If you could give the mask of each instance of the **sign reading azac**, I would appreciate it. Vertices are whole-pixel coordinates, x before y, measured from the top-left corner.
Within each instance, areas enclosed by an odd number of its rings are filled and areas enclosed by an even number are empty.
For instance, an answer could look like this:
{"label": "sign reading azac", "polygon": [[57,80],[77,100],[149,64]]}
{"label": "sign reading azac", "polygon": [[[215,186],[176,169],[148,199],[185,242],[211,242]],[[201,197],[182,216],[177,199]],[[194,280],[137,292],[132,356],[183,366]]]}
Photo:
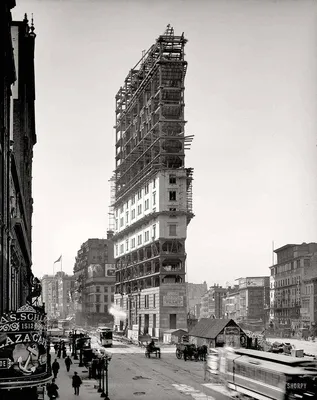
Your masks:
{"label": "sign reading azac", "polygon": [[31,384],[42,383],[46,382],[50,377],[47,355],[48,353],[46,335],[46,314],[41,308],[24,305],[16,311],[0,316],[0,323],[0,390],[4,388],[13,388],[17,385],[28,386]]}

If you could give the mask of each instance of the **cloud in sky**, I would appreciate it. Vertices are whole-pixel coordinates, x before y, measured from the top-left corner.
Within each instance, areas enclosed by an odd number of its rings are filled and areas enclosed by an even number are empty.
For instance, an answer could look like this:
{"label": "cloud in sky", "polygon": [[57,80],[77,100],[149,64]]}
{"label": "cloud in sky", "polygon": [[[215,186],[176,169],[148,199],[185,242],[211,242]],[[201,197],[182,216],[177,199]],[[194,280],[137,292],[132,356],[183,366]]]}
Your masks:
{"label": "cloud in sky", "polygon": [[54,261],[62,252],[64,271],[71,273],[79,246],[89,238],[106,236],[110,190],[108,181],[114,168],[114,147],[115,95],[129,71],[170,22],[178,35],[184,32],[189,41],[185,48],[188,65],[185,96],[186,133],[196,135],[191,149],[187,154],[186,165],[194,168],[194,211],[196,215],[188,227],[188,239],[186,243],[188,280],[192,282],[225,283],[241,276],[268,274],[272,258],[272,239],[276,245],[317,241],[317,216],[316,77],[317,71],[315,1],[182,1],[178,0],[168,1],[50,1],[18,0],[13,13],[15,19],[23,19],[24,12],[33,13],[36,30],[36,119],[38,142],[34,150],[34,169],[33,266],[35,274],[51,273]]}

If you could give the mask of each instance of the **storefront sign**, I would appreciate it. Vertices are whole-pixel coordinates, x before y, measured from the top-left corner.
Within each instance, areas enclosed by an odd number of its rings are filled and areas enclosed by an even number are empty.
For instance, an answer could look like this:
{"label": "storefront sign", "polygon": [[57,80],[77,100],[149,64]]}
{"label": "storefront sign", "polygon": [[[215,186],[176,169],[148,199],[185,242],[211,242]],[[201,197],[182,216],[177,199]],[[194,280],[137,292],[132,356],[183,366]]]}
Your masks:
{"label": "storefront sign", "polygon": [[218,334],[218,336],[216,338],[216,342],[217,344],[221,344],[225,342],[225,338],[223,334]]}
{"label": "storefront sign", "polygon": [[36,309],[29,305],[24,305],[16,311],[0,316],[0,389],[7,388],[35,386],[45,382],[50,379],[50,375],[47,357],[48,353],[46,335],[46,315],[41,309],[37,308]]}
{"label": "storefront sign", "polygon": [[237,348],[240,347],[240,328],[238,327],[227,327],[224,329],[225,337],[225,342],[227,346],[233,347]]}
{"label": "storefront sign", "polygon": [[226,327],[225,330],[224,329],[226,335],[240,335],[240,328],[238,327]]}

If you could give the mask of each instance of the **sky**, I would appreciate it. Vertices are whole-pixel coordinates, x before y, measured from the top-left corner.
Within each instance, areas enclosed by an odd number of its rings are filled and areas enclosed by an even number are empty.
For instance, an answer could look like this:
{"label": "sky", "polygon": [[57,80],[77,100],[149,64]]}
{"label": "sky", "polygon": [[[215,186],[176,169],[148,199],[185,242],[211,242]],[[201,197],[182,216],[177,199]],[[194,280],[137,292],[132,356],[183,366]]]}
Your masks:
{"label": "sky", "polygon": [[[197,283],[206,281],[208,285],[232,283],[239,277],[269,275],[269,266],[273,263],[272,250],[289,243],[317,242],[317,91],[317,2],[312,0],[125,0],[18,0],[12,16],[17,20],[22,20],[25,12],[33,13],[36,36],[36,117],[37,143],[34,149],[33,180],[34,211],[33,218],[33,271],[36,276],[53,273],[53,263],[62,254],[62,269],[71,275],[77,252],[88,238],[106,238],[110,200],[109,180],[113,174],[115,149],[115,96],[129,71],[170,23],[178,36],[183,33],[188,40],[185,50],[188,67],[185,83],[185,105],[186,135],[195,135],[191,148],[186,154],[186,167],[194,167],[193,198],[194,218],[189,224],[186,244],[187,258],[187,281]],[[55,263],[55,272],[61,268],[61,263]]]}

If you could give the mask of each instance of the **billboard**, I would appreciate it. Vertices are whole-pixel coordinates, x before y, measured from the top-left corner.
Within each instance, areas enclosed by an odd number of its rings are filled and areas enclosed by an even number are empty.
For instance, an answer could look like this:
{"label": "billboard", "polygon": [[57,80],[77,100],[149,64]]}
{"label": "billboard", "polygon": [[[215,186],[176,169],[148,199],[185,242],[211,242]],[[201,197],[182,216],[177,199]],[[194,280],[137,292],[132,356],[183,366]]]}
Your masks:
{"label": "billboard", "polygon": [[43,385],[51,379],[50,366],[48,356],[48,346],[46,338],[46,315],[43,309],[38,307],[34,308],[29,305],[24,305],[17,310],[1,316],[0,321],[0,389],[9,389]]}
{"label": "billboard", "polygon": [[104,265],[98,264],[90,264],[88,268],[88,278],[95,278],[110,277],[115,276],[115,264],[102,264]]}
{"label": "billboard", "polygon": [[98,278],[105,277],[105,269],[104,265],[98,264],[90,264],[88,268],[88,278]]}
{"label": "billboard", "polygon": [[115,276],[115,264],[105,264],[106,277],[107,276]]}
{"label": "billboard", "polygon": [[166,307],[183,307],[184,303],[184,297],[179,295],[178,293],[172,292],[166,292],[168,293],[164,296],[163,297],[163,306]]}
{"label": "billboard", "polygon": [[243,278],[239,280],[239,288],[254,287],[263,287],[264,285],[264,278],[259,278],[255,277],[253,278]]}

